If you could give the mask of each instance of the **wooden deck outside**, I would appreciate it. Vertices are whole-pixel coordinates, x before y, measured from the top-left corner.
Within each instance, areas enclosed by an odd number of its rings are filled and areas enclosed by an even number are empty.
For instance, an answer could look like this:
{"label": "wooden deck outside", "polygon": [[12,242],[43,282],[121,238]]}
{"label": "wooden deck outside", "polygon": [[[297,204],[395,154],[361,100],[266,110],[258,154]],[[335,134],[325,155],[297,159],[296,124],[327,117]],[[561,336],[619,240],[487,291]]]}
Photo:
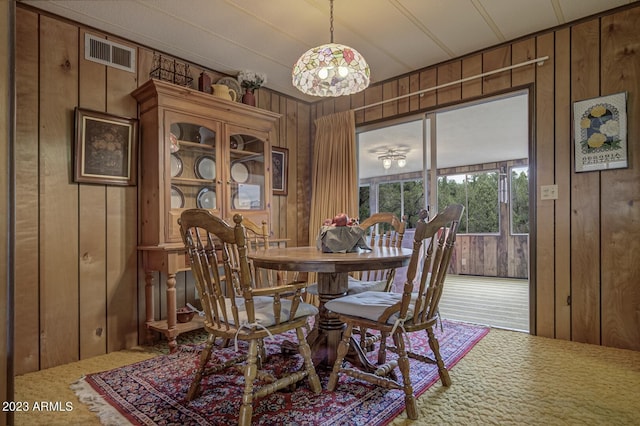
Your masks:
{"label": "wooden deck outside", "polygon": [[440,313],[443,318],[487,325],[498,328],[529,332],[529,282],[525,279],[514,279],[479,276],[453,275],[447,275],[442,298],[440,302]]}

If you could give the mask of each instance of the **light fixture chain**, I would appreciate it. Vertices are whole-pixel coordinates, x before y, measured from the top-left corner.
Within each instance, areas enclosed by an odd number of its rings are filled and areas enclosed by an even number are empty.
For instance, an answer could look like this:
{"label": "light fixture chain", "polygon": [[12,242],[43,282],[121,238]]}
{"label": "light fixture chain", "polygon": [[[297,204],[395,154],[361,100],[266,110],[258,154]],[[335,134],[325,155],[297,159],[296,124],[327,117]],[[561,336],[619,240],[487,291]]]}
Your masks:
{"label": "light fixture chain", "polygon": [[334,29],[333,7],[333,0],[330,0],[330,42],[333,43],[334,41],[333,35]]}

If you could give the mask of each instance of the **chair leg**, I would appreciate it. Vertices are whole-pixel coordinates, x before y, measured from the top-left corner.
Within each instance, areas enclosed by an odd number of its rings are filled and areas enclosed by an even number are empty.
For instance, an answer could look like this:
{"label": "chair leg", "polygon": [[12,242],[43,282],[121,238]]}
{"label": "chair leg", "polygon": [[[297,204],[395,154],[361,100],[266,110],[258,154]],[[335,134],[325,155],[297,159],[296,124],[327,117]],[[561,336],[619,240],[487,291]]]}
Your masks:
{"label": "chair leg", "polygon": [[199,391],[200,385],[205,368],[210,358],[213,345],[215,344],[215,338],[213,335],[209,334],[207,341],[200,355],[200,360],[198,368],[194,377],[191,384],[187,394],[187,401],[191,401],[195,398]]}
{"label": "chair leg", "polygon": [[249,346],[247,362],[244,372],[245,387],[239,414],[239,426],[250,426],[251,424],[253,404],[253,384],[257,374],[257,368],[258,342],[256,338],[250,341]]}
{"label": "chair leg", "polygon": [[378,364],[381,365],[386,363],[386,341],[388,337],[388,333],[384,332],[381,332],[379,348],[378,353]]}
{"label": "chair leg", "polygon": [[309,384],[311,389],[314,393],[319,394],[322,389],[320,381],[312,361],[311,356],[311,352],[310,347],[306,340],[303,330],[304,329],[300,327],[296,328],[296,332],[299,343],[299,352],[303,357],[306,371],[308,376]]}
{"label": "chair leg", "polygon": [[418,414],[417,403],[413,391],[410,375],[410,366],[404,342],[404,333],[399,332],[393,335],[394,341],[398,351],[398,366],[401,372],[403,381],[403,387],[405,395],[405,405],[408,418],[414,420],[418,419]]}
{"label": "chair leg", "polygon": [[428,339],[429,345],[434,354],[439,373],[440,378],[443,385],[447,387],[451,385],[451,380],[447,369],[445,365],[439,349],[439,343],[434,333],[432,328],[427,328],[426,331],[428,335]]}
{"label": "chair leg", "polygon": [[336,388],[338,380],[338,374],[343,365],[344,359],[347,354],[350,344],[350,340],[352,333],[353,325],[347,324],[346,328],[344,332],[343,337],[338,347],[336,360],[334,364],[333,369],[330,375],[329,381],[327,387],[327,391],[332,391]]}

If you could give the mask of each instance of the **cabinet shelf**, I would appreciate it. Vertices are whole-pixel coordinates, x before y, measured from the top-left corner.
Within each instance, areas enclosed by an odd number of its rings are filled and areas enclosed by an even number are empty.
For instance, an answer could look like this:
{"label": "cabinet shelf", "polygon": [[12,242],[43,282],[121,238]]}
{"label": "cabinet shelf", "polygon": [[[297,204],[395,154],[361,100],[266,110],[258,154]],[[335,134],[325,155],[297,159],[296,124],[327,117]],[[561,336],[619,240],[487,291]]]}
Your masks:
{"label": "cabinet shelf", "polygon": [[178,146],[183,146],[188,147],[191,149],[200,150],[208,152],[212,151],[216,148],[215,147],[210,145],[201,143],[188,141],[178,140]]}
{"label": "cabinet shelf", "polygon": [[207,186],[216,186],[216,181],[207,179],[191,178],[173,177],[171,180],[172,184],[179,185]]}

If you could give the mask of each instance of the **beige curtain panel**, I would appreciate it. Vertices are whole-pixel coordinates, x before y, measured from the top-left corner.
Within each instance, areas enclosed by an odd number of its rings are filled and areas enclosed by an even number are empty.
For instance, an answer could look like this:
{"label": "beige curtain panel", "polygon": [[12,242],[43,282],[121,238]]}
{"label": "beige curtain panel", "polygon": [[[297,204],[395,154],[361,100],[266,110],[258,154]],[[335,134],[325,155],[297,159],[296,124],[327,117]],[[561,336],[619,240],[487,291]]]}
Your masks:
{"label": "beige curtain panel", "polygon": [[351,217],[358,216],[358,191],[355,123],[354,112],[351,110],[322,117],[315,121],[316,127],[312,173],[312,195],[309,228],[309,240],[311,245],[315,244],[321,226],[325,218],[333,218],[336,214],[344,212]]}

